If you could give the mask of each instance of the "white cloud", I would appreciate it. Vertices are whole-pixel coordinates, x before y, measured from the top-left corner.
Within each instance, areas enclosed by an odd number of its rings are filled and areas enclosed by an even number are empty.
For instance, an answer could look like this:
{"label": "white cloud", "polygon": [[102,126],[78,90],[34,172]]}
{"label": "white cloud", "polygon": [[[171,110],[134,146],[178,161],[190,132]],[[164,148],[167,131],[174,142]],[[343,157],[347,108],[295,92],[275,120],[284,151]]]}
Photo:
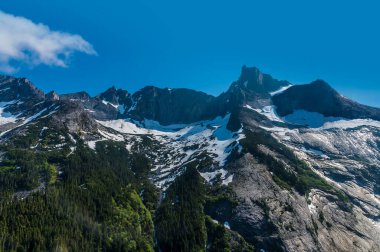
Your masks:
{"label": "white cloud", "polygon": [[47,26],[41,23],[37,24],[26,18],[12,15],[0,11],[0,71],[10,73],[18,70],[15,65],[19,63],[25,63],[31,66],[36,66],[42,64],[52,66],[67,67],[69,57],[76,51],[92,55],[97,55],[91,44],[78,35],[57,31],[53,31]]}

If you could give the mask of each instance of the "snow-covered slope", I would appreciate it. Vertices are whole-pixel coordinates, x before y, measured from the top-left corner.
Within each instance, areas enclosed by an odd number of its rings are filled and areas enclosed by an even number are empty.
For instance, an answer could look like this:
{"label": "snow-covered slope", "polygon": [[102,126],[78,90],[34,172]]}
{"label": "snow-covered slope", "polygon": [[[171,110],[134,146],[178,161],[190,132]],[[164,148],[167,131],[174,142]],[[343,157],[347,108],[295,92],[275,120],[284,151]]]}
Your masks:
{"label": "snow-covered slope", "polygon": [[15,115],[10,112],[4,112],[4,108],[5,110],[9,105],[17,103],[18,101],[13,100],[13,101],[4,102],[0,102],[0,125],[11,123],[15,123],[18,115]]}
{"label": "snow-covered slope", "polygon": [[[232,181],[232,175],[223,169],[224,165],[229,154],[235,149],[239,150],[239,140],[244,137],[241,131],[233,132],[227,129],[230,113],[223,117],[218,117],[212,120],[202,121],[186,125],[174,125],[162,126],[157,122],[150,120],[145,120],[141,123],[121,119],[109,121],[97,121],[102,125],[107,128],[115,131],[129,141],[128,148],[130,150],[138,147],[142,137],[149,137],[157,146],[154,152],[149,153],[153,159],[153,173],[155,184],[161,188],[166,188],[182,170],[185,165],[191,162],[200,162],[204,159],[211,159],[211,165],[205,170],[200,173],[208,182],[214,180],[219,173],[223,184],[227,184]],[[117,140],[114,134],[102,134],[105,139]],[[93,141],[90,141],[88,145],[93,146]]]}
{"label": "snow-covered slope", "polygon": [[[218,199],[209,214],[243,236],[248,241],[265,249],[278,249],[286,251],[333,251],[347,250],[376,251],[380,244],[374,237],[380,237],[380,122],[376,120],[378,109],[359,105],[346,99],[337,98],[336,92],[324,83],[313,83],[313,88],[330,92],[327,101],[337,99],[345,110],[332,110],[322,105],[314,109],[309,109],[307,100],[300,98],[299,89],[288,82],[276,80],[254,68],[243,67],[241,76],[227,91],[217,97],[186,89],[162,89],[154,87],[147,87],[133,94],[113,87],[93,98],[85,92],[62,95],[51,93],[45,95],[26,80],[9,77],[0,77],[0,140],[2,144],[10,144],[20,138],[31,135],[24,143],[32,150],[38,152],[58,150],[66,150],[65,155],[71,155],[82,142],[96,153],[98,141],[118,141],[130,152],[144,156],[151,162],[150,178],[160,191],[165,191],[177,177],[189,166],[195,167],[211,187],[228,189],[234,198],[232,206],[224,199]],[[295,188],[293,176],[299,176],[299,160],[306,161],[311,182],[322,183],[320,177],[335,189],[327,190],[314,185],[305,193]],[[293,106],[280,107],[294,95],[299,101]],[[349,197],[345,203],[333,192]],[[290,175],[280,178],[281,173]],[[319,216],[325,214],[326,221]],[[342,237],[338,244],[333,243]],[[352,206],[348,210],[346,204]]]}
{"label": "snow-covered slope", "polygon": [[[356,210],[362,214],[363,218],[367,218],[369,222],[377,223],[380,215],[380,189],[379,185],[380,179],[380,121],[357,119],[356,120],[323,118],[318,114],[318,120],[314,120],[310,127],[292,128],[275,126],[275,127],[262,127],[266,130],[270,131],[278,140],[294,150],[298,157],[307,162],[319,175],[345,192],[354,200]],[[378,225],[372,227],[380,232]]]}
{"label": "snow-covered slope", "polygon": [[357,211],[361,213],[370,223],[374,223],[373,228],[379,231],[377,224],[380,214],[380,121],[369,119],[351,119],[340,117],[326,116],[320,113],[299,109],[294,110],[293,112],[284,116],[279,116],[274,105],[256,109],[245,104],[245,108],[256,112],[264,116],[273,123],[271,127],[264,123],[260,127],[272,133],[275,138],[289,147],[296,153],[299,158],[307,162],[320,176],[345,192],[354,200]]}

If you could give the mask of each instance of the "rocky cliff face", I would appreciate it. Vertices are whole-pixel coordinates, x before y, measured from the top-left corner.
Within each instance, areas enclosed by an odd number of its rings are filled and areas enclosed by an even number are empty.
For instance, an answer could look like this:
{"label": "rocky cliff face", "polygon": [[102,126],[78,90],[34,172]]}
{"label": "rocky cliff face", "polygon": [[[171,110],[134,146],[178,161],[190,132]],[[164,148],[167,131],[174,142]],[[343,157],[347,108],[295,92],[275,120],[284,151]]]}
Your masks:
{"label": "rocky cliff face", "polygon": [[370,118],[376,120],[380,120],[380,109],[374,108],[357,103],[344,97],[337,92],[329,85],[320,79],[309,84],[303,85],[299,85],[291,87],[282,93],[274,96],[273,98],[273,102],[277,107],[277,112],[282,116],[290,114],[295,110],[300,109],[308,111],[321,113],[326,116],[347,118],[351,119],[362,118]]}
{"label": "rocky cliff face", "polygon": [[39,115],[52,109],[51,104],[45,100],[45,94],[34,86],[30,81],[24,78],[16,78],[8,76],[0,76],[0,135],[3,135],[8,132],[33,120],[35,115]]}
{"label": "rocky cliff face", "polygon": [[164,125],[172,124],[189,123],[212,118],[218,115],[218,111],[214,106],[215,97],[208,95],[204,93],[187,89],[162,89],[150,86],[142,89],[134,94],[132,97],[132,105],[126,112],[140,120],[145,118],[157,121]]}
{"label": "rocky cliff face", "polygon": [[[312,129],[302,128],[290,129],[283,126],[263,125],[260,117],[254,110],[248,109],[241,112],[240,117],[245,129],[247,139],[251,131],[255,133],[255,138],[250,140],[257,143],[257,148],[232,162],[227,169],[233,170],[234,178],[231,185],[237,196],[240,203],[232,210],[228,220],[231,224],[231,228],[238,230],[246,239],[254,243],[257,247],[272,251],[380,251],[380,245],[376,238],[380,233],[377,220],[379,215],[378,195],[375,185],[379,182],[377,172],[379,168],[378,160],[379,150],[376,145],[378,129],[366,126],[362,126],[344,129],[337,126],[327,129]],[[344,199],[340,195],[317,182],[308,175],[304,177],[303,172],[296,167],[302,164],[282,152],[284,147],[276,147],[270,139],[272,136],[285,145],[289,147],[300,161],[305,161],[318,177],[346,194],[348,198]],[[294,191],[289,191],[280,181],[286,178],[273,167],[280,166],[308,183],[311,188],[306,190],[306,194]],[[263,130],[271,132],[270,136],[261,139],[260,135],[264,134]],[[365,175],[369,171],[371,176]],[[257,233],[251,232],[258,229]],[[286,181],[292,181],[289,177]]]}
{"label": "rocky cliff face", "polygon": [[35,87],[30,81],[24,78],[16,78],[8,76],[0,76],[1,101],[24,100],[40,100],[44,99],[44,93],[40,90]]}
{"label": "rocky cliff face", "polygon": [[163,199],[167,189],[180,174],[190,165],[197,168],[204,181],[213,190],[227,192],[206,203],[205,213],[217,222],[237,233],[259,250],[272,251],[380,251],[380,134],[379,109],[364,106],[341,96],[325,82],[317,81],[306,85],[292,86],[288,81],[279,81],[261,72],[256,68],[243,67],[241,75],[227,91],[216,97],[188,89],[164,89],[148,86],[133,94],[113,87],[94,97],[84,92],[60,95],[53,92],[46,95],[26,80],[9,77],[0,77],[0,144],[11,145],[26,137],[23,147],[38,152],[66,150],[69,156],[81,144],[94,151],[97,142],[106,141],[118,142],[130,152],[146,157],[151,164],[150,179],[161,192]]}
{"label": "rocky cliff face", "polygon": [[98,97],[102,100],[108,102],[112,104],[122,104],[126,106],[126,107],[130,107],[131,106],[130,101],[131,103],[130,93],[129,95],[128,91],[120,89],[116,89],[115,87],[111,87],[104,92],[99,95]]}
{"label": "rocky cliff face", "polygon": [[282,87],[288,86],[291,84],[287,81],[274,79],[273,77],[267,74],[262,73],[258,68],[254,67],[249,67],[243,66],[241,71],[241,75],[235,84],[236,84],[249,90],[258,93],[262,93],[263,95],[267,95],[271,92],[278,90]]}

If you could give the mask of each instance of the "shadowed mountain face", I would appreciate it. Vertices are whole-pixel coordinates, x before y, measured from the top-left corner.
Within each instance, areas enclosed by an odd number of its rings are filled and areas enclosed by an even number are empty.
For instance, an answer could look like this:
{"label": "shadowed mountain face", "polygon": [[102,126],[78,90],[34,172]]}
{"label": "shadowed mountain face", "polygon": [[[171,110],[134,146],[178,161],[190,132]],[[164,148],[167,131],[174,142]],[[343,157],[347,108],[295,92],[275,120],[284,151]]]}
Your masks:
{"label": "shadowed mountain face", "polygon": [[317,112],[326,116],[341,117],[352,119],[363,118],[380,119],[380,111],[379,109],[359,104],[342,96],[324,81],[318,80],[306,85],[296,85],[289,88],[283,92],[272,97],[270,93],[292,84],[287,81],[280,81],[273,78],[269,75],[261,73],[257,68],[243,67],[241,74],[238,80],[232,83],[227,91],[216,97],[211,96],[201,92],[187,89],[163,89],[150,86],[142,89],[134,94],[130,101],[124,103],[126,109],[125,116],[131,116],[139,120],[145,118],[157,121],[164,125],[180,123],[189,123],[207,119],[211,119],[219,115],[223,115],[228,112],[247,104],[255,108],[261,108],[273,104],[277,106],[277,112],[281,117],[290,114],[296,110],[304,110],[312,112]]}
{"label": "shadowed mountain face", "polygon": [[[128,93],[128,91],[112,87],[94,98],[84,91],[76,93],[59,95],[53,92],[46,95],[47,100],[67,100],[81,103],[88,111],[92,111],[94,117],[100,119],[132,118],[136,120],[148,119],[157,121],[164,125],[196,122],[202,120],[212,119],[225,114],[247,104],[254,108],[261,108],[272,104],[277,107],[277,113],[281,116],[286,116],[297,110],[304,110],[312,112],[317,112],[326,116],[341,117],[352,119],[363,118],[380,119],[380,110],[357,103],[342,96],[324,81],[318,80],[306,85],[295,85],[272,97],[270,93],[290,85],[289,81],[277,80],[268,75],[261,73],[257,68],[243,66],[238,80],[232,83],[227,91],[216,97],[201,92],[188,89],[176,88],[172,89],[149,86],[142,89],[133,94]],[[35,88],[28,80],[3,76],[1,80],[1,96],[3,101],[26,99],[45,99],[45,93]]]}
{"label": "shadowed mountain face", "polygon": [[150,86],[137,91],[132,97],[132,106],[127,109],[129,114],[140,120],[145,118],[157,121],[164,125],[172,124],[189,123],[212,118],[219,114],[214,106],[216,97],[200,92],[188,89],[163,89]]}
{"label": "shadowed mountain face", "polygon": [[131,105],[131,96],[128,92],[128,91],[120,89],[116,89],[115,87],[111,87],[104,92],[99,95],[98,94],[99,99],[110,103],[113,104],[118,105],[122,104],[128,107],[132,106]]}
{"label": "shadowed mountain face", "polygon": [[24,100],[38,99],[42,100],[45,96],[43,92],[35,87],[30,81],[25,78],[16,78],[8,76],[0,76],[0,101]]}
{"label": "shadowed mountain face", "polygon": [[[140,251],[154,251],[150,247],[158,246],[161,251],[253,251],[253,245],[256,251],[380,251],[380,197],[379,193],[380,169],[380,110],[362,105],[343,97],[325,82],[318,80],[306,85],[291,86],[289,82],[277,80],[255,68],[243,67],[239,78],[223,93],[216,97],[195,90],[179,88],[172,89],[147,86],[131,95],[125,90],[112,87],[94,97],[84,91],[59,95],[53,91],[45,95],[24,78],[0,77],[0,181],[0,185],[10,197],[8,203],[0,206],[0,216],[12,216],[11,220],[0,218],[0,225],[6,228],[3,234],[16,234],[3,243],[12,251],[33,246],[31,240],[47,236],[48,241],[37,240],[41,251],[50,251],[64,244],[69,250],[86,244],[84,251],[118,251],[131,246]],[[29,226],[39,232],[47,226],[60,226],[55,230],[59,236],[43,235],[36,236],[21,229],[13,231],[14,225]],[[9,208],[18,202],[23,205],[23,213],[19,215]],[[303,122],[315,116],[321,124],[317,127]],[[72,201],[76,208],[61,208],[65,200]],[[126,236],[126,231],[139,230],[133,237]],[[37,217],[33,209],[41,209],[42,215]],[[67,238],[75,226],[75,236]],[[39,208],[33,207],[36,202],[44,205]],[[73,213],[62,218],[68,210]],[[64,218],[65,223],[54,223]]]}
{"label": "shadowed mountain face", "polygon": [[27,118],[46,106],[47,105],[42,104],[45,102],[45,94],[40,90],[33,85],[30,81],[25,78],[18,78],[7,76],[0,76],[0,131],[6,130],[10,129],[19,123],[23,119]]}
{"label": "shadowed mountain face", "polygon": [[258,68],[254,67],[249,67],[243,66],[242,69],[241,74],[236,84],[243,88],[245,88],[256,93],[262,93],[267,94],[274,91],[278,90],[282,87],[290,85],[289,81],[279,80],[273,79],[270,75],[262,73]]}
{"label": "shadowed mountain face", "polygon": [[217,102],[215,106],[222,108],[226,111],[230,111],[237,108],[242,106],[248,104],[253,107],[258,108],[266,106],[271,104],[271,97],[270,92],[272,92],[280,89],[283,87],[288,86],[291,84],[286,81],[280,81],[273,78],[270,75],[261,73],[256,67],[250,67],[242,66],[241,73],[239,79],[231,84],[228,90],[217,97]]}
{"label": "shadowed mountain face", "polygon": [[279,81],[266,74],[261,73],[255,66],[251,68],[243,66],[239,80],[232,84],[228,91],[216,97],[200,92],[188,89],[163,89],[151,86],[144,88],[132,95],[132,106],[127,108],[127,113],[138,119],[145,118],[155,120],[165,125],[179,123],[189,123],[213,118],[220,115],[221,116],[235,108],[240,106],[248,102],[254,102],[262,100],[267,102],[270,98],[269,92],[272,92],[290,84],[288,81]]}
{"label": "shadowed mountain face", "polygon": [[273,102],[277,108],[277,112],[280,116],[284,116],[290,114],[296,110],[301,110],[300,109],[312,112],[317,112],[326,116],[341,117],[352,119],[361,118],[370,118],[376,120],[380,120],[380,109],[363,105],[346,98],[341,95],[325,82],[321,80],[317,80],[310,84],[293,86],[281,93],[273,97]]}

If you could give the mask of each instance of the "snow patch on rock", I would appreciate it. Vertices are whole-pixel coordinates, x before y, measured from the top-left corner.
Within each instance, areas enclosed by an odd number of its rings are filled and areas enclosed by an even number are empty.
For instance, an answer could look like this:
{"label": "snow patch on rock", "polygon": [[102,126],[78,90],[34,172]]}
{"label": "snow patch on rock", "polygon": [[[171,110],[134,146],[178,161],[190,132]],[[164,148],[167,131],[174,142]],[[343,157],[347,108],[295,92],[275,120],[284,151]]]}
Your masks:
{"label": "snow patch on rock", "polygon": [[288,86],[281,87],[281,88],[273,92],[270,92],[271,97],[272,96],[277,95],[283,92],[289,88],[293,86],[292,85],[288,85]]}
{"label": "snow patch on rock", "polygon": [[0,102],[0,125],[3,125],[8,123],[12,123],[16,122],[17,118],[17,115],[14,115],[8,112],[4,112],[4,111],[7,107],[8,106],[16,103],[19,101],[14,100],[12,101],[4,102]]}
{"label": "snow patch on rock", "polygon": [[338,120],[343,120],[343,118],[333,117],[327,117],[322,114],[315,112],[311,112],[304,110],[296,110],[291,114],[287,115],[282,118],[283,121],[292,124],[306,126],[312,128],[316,128],[321,127],[325,124],[331,122],[340,121]]}
{"label": "snow patch on rock", "polygon": [[266,106],[260,109],[256,109],[247,104],[244,107],[257,112],[258,113],[265,116],[266,117],[270,120],[272,121],[283,122],[283,119],[279,116],[277,115],[276,111],[276,107],[272,105],[268,106]]}
{"label": "snow patch on rock", "polygon": [[321,128],[322,129],[330,129],[334,128],[345,129],[350,129],[359,127],[364,126],[368,126],[373,127],[380,128],[380,122],[370,119],[356,119],[350,120],[346,119],[342,119],[337,121],[329,122],[325,123]]}
{"label": "snow patch on rock", "polygon": [[[156,185],[164,189],[180,172],[180,168],[195,160],[199,160],[199,156],[205,155],[212,157],[213,163],[209,170],[200,173],[209,183],[220,174],[222,183],[226,185],[232,181],[233,176],[223,169],[227,158],[234,148],[239,148],[239,140],[245,137],[241,130],[234,132],[230,131],[227,127],[230,117],[230,113],[223,117],[219,116],[212,120],[206,120],[190,124],[176,124],[164,126],[155,121],[146,119],[141,122],[137,122],[123,119],[107,121],[98,121],[102,126],[115,130],[121,134],[134,135],[137,137],[140,135],[148,136],[159,142],[161,146],[154,163],[152,171],[157,174]],[[101,132],[102,137],[109,139],[113,139],[122,141],[122,136],[112,135],[108,132]],[[129,142],[126,147],[130,151],[132,146]]]}

